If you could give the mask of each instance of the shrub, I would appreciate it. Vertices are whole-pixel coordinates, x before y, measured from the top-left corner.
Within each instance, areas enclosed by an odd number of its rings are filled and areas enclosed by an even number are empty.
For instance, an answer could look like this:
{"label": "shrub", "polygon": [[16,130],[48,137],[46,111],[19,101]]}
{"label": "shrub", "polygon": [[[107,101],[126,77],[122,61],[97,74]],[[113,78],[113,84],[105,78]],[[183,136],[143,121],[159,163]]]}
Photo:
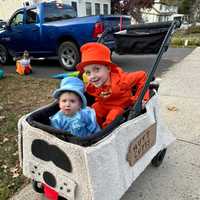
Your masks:
{"label": "shrub", "polygon": [[200,46],[200,39],[198,38],[193,38],[193,45],[196,46]]}
{"label": "shrub", "polygon": [[173,37],[171,41],[171,45],[176,46],[184,46],[184,42],[185,42],[183,38],[177,37]]}
{"label": "shrub", "polygon": [[187,33],[189,34],[194,33],[200,33],[200,26],[197,26],[193,25],[187,29],[186,32]]}
{"label": "shrub", "polygon": [[190,47],[200,46],[200,38],[193,37],[189,38],[185,37],[173,37],[171,41],[171,45],[177,47],[181,47],[185,46],[185,41],[188,40],[187,46]]}

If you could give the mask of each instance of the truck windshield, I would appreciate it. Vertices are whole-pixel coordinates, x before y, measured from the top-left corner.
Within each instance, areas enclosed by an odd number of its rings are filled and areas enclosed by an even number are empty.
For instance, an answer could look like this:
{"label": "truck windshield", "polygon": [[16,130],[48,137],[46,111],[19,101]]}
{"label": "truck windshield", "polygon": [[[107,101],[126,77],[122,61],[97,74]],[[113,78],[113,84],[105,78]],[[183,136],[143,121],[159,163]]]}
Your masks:
{"label": "truck windshield", "polygon": [[44,20],[45,22],[49,22],[65,19],[75,18],[77,15],[76,16],[76,11],[71,6],[59,3],[51,4],[49,4],[47,3],[44,8]]}

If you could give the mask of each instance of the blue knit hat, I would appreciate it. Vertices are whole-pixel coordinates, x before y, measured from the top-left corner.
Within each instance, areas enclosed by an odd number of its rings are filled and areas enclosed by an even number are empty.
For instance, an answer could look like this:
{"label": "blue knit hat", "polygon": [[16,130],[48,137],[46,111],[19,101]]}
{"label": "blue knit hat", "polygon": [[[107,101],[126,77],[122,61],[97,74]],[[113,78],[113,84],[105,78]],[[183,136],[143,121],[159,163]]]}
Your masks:
{"label": "blue knit hat", "polygon": [[53,93],[53,97],[57,99],[58,99],[61,94],[62,93],[66,91],[69,91],[74,92],[78,95],[79,95],[82,101],[82,108],[85,108],[87,105],[87,101],[85,95],[84,97],[84,92],[85,90],[83,80],[82,82],[79,78],[71,77],[67,77],[63,79],[62,80],[60,84],[60,88],[55,90]]}

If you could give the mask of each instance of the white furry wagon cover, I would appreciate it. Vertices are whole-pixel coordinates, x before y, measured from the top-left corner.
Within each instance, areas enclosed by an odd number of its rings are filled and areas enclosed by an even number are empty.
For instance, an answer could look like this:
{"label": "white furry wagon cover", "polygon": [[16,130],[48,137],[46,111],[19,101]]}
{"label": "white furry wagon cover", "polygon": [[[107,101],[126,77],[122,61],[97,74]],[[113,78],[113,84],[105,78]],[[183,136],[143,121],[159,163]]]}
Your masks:
{"label": "white furry wagon cover", "polygon": [[[159,111],[158,95],[155,95],[146,105],[147,112],[135,118],[124,123],[117,128],[109,135],[97,143],[89,147],[85,147],[65,142],[50,134],[37,128],[32,127],[27,123],[26,119],[28,115],[24,116],[19,120],[18,127],[18,139],[20,155],[20,161],[24,175],[37,181],[45,182],[43,174],[48,172],[54,176],[56,180],[56,185],[52,188],[55,190],[62,196],[70,200],[119,200],[124,193],[125,193],[132,183],[144,170],[149,164],[154,156],[161,150],[166,147],[175,140],[174,136],[168,130],[161,119]],[[37,157],[32,154],[31,148],[33,141],[38,139],[53,147],[57,147],[68,156],[73,170],[69,172],[58,167],[50,160],[46,161]],[[156,125],[156,140],[155,145],[148,150],[132,167],[127,160],[127,156],[130,144],[142,133],[147,129],[154,124]],[[46,152],[50,154],[51,152]]]}

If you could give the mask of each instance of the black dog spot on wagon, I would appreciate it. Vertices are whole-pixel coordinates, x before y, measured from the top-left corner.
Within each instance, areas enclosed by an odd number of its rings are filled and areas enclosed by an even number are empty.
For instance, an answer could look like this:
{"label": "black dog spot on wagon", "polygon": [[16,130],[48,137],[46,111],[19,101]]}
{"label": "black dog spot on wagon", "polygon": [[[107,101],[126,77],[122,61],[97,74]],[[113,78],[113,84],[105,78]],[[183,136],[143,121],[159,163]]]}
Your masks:
{"label": "black dog spot on wagon", "polygon": [[46,171],[43,173],[43,178],[45,182],[45,183],[54,188],[56,187],[56,178],[50,173]]}
{"label": "black dog spot on wagon", "polygon": [[36,157],[42,160],[47,161],[51,161],[58,167],[68,172],[72,172],[72,166],[70,160],[66,154],[59,148],[57,146],[48,144],[46,141],[38,139],[34,140],[33,141],[31,147],[32,154]]}

